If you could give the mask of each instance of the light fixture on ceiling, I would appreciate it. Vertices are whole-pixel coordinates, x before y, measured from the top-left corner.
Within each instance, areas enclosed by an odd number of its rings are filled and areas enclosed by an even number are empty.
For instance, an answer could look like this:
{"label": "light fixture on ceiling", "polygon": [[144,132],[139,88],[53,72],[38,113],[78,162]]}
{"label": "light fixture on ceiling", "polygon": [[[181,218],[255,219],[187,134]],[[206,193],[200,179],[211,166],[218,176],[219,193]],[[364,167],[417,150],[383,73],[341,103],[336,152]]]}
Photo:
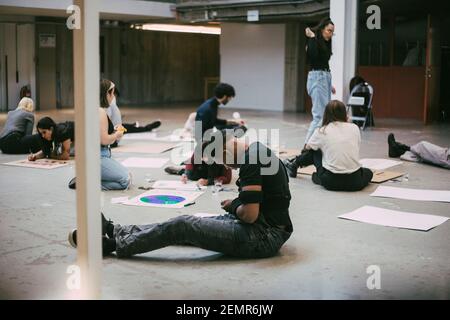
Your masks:
{"label": "light fixture on ceiling", "polygon": [[174,32],[193,33],[210,34],[221,35],[221,27],[197,26],[184,25],[164,24],[145,24],[141,26],[143,30],[157,31]]}

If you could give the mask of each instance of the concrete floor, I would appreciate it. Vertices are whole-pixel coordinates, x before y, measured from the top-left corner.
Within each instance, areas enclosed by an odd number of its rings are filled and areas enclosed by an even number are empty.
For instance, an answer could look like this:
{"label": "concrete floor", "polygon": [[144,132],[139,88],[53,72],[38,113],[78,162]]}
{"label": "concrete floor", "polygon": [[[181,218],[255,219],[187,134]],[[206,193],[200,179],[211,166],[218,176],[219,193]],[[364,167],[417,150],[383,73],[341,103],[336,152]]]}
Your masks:
{"label": "concrete floor", "polygon": [[[372,185],[357,193],[329,192],[313,184],[308,177],[291,180],[292,203],[290,211],[295,231],[277,257],[261,260],[241,260],[228,258],[214,252],[188,247],[169,247],[126,260],[119,260],[114,257],[104,258],[102,297],[108,299],[450,299],[450,221],[428,232],[423,232],[377,226],[338,219],[337,216],[365,205],[370,205],[413,212],[450,216],[449,203],[429,203],[368,197],[378,186]],[[0,165],[0,196],[1,202],[0,225],[0,299],[58,299],[75,298],[74,294],[66,288],[67,268],[76,262],[76,251],[70,247],[66,239],[68,231],[75,226],[75,192],[67,188],[67,183],[74,175],[74,167],[67,167],[46,171]],[[208,191],[192,206],[180,210],[140,208],[110,204],[110,198],[141,193],[137,188],[147,184],[144,179],[149,176],[155,179],[169,178],[161,169],[132,169],[134,185],[129,192],[104,192],[104,213],[120,224],[157,222],[182,214],[193,214],[197,212],[220,212],[220,200],[233,197],[234,193],[224,192],[215,197]],[[388,132],[394,132],[400,141],[411,144],[425,139],[440,145],[450,146],[450,125],[423,126],[420,122],[377,119],[377,127],[362,133],[361,157],[387,157],[386,139]],[[256,128],[280,128],[282,144],[290,148],[300,148],[310,119],[304,115],[242,111],[250,126]],[[126,121],[138,120],[143,123],[159,117],[162,121],[161,135],[181,126],[194,107],[171,106],[158,108],[122,108]],[[405,163],[399,168],[409,173],[409,180],[385,185],[450,190],[450,171],[421,164]],[[368,276],[366,270],[372,264],[381,268],[381,290],[368,290],[366,283]],[[45,112],[59,121],[73,118],[73,110]],[[25,157],[0,154],[0,164]],[[5,114],[0,114],[0,127],[4,126]],[[229,118],[232,110],[221,111]]]}

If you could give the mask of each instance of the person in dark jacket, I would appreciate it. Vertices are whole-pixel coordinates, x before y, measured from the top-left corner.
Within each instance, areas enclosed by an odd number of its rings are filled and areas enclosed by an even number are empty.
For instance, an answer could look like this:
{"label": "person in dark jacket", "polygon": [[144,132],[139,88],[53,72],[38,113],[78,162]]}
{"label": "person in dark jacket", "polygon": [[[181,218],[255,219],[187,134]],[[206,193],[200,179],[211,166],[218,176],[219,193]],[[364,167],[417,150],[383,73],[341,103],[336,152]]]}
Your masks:
{"label": "person in dark jacket", "polygon": [[[246,129],[243,121],[227,120],[218,118],[218,109],[220,105],[225,105],[229,103],[235,96],[235,89],[231,85],[224,83],[219,83],[214,90],[215,96],[211,98],[206,101],[197,109],[195,121],[197,122],[201,122],[201,137],[203,138],[205,132],[215,127],[219,130],[226,129],[242,129],[244,133]],[[196,133],[196,140],[199,140],[198,133]]]}
{"label": "person in dark jacket", "polygon": [[32,152],[38,152],[41,148],[41,142],[39,134],[32,135],[34,124],[34,105],[33,100],[27,97],[23,97],[20,101],[16,109],[12,111],[8,112],[8,114],[5,126],[3,130],[0,134],[0,148],[4,154],[26,154]]}

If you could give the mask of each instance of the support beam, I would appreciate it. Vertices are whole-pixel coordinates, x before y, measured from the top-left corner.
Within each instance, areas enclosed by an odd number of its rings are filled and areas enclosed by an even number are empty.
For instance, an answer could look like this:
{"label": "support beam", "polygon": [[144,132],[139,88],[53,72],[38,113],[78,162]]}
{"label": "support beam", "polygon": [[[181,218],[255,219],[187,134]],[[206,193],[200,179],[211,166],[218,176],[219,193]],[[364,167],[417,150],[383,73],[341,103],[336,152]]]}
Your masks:
{"label": "support beam", "polygon": [[99,64],[99,0],[74,0],[74,5],[79,6],[81,13],[81,29],[74,30],[74,91],[75,113],[75,139],[77,144],[76,159],[77,224],[78,228],[77,240],[78,248],[78,263],[81,273],[81,298],[88,299],[99,299],[101,292],[101,275],[102,261],[101,238],[100,199],[100,147],[99,124],[99,79],[100,75]]}
{"label": "support beam", "polygon": [[346,102],[349,94],[349,82],[356,72],[357,48],[358,9],[358,0],[330,0],[330,17],[335,24],[335,36],[333,39],[333,55],[330,64],[332,72],[333,84],[336,89],[336,94],[333,98]]}

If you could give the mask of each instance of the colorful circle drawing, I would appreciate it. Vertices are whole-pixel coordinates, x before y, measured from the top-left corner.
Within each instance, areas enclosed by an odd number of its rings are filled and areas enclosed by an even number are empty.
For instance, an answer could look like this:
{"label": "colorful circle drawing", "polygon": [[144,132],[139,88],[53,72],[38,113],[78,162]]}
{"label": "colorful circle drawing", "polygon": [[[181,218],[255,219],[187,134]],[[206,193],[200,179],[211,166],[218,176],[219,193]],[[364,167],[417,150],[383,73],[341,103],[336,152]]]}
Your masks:
{"label": "colorful circle drawing", "polygon": [[168,195],[148,195],[150,196],[145,196],[140,198],[140,201],[145,203],[154,204],[170,205],[177,204],[186,200],[184,197]]}

